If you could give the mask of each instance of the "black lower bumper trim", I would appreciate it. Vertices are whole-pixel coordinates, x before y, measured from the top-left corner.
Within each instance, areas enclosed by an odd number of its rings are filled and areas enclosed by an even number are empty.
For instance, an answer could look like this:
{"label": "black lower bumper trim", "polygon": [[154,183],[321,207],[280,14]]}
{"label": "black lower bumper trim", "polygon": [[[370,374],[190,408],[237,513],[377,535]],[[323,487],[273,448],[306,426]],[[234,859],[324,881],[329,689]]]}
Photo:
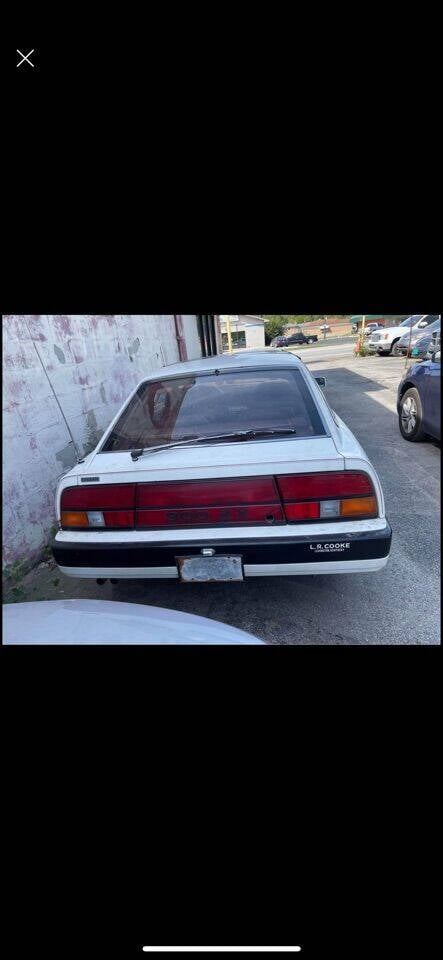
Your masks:
{"label": "black lower bumper trim", "polygon": [[151,544],[141,543],[101,544],[97,542],[76,544],[54,541],[52,547],[54,558],[59,566],[110,568],[115,567],[141,567],[176,566],[176,556],[190,556],[200,554],[202,548],[213,547],[216,554],[228,554],[241,555],[245,564],[279,564],[370,559],[383,558],[389,555],[392,536],[391,526],[387,523],[382,530],[314,536],[294,536],[290,541],[286,538],[243,540],[210,540],[209,535],[200,541],[185,541]]}

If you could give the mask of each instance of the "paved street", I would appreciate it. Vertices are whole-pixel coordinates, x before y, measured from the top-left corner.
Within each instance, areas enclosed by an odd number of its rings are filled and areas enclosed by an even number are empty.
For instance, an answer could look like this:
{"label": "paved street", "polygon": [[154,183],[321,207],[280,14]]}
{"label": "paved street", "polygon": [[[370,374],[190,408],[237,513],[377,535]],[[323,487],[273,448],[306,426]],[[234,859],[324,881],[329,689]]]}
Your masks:
{"label": "paved street", "polygon": [[330,404],[348,425],[366,450],[380,477],[385,495],[387,515],[393,529],[392,553],[386,569],[374,574],[261,578],[233,584],[182,584],[175,582],[122,581],[114,587],[63,577],[52,564],[29,573],[16,599],[46,599],[88,597],[152,604],[207,616],[244,629],[273,644],[436,644],[440,642],[440,595],[439,574],[440,550],[440,446],[432,441],[414,444],[405,442],[399,434],[395,402],[397,386],[404,368],[404,358],[378,357],[354,358],[350,342],[305,348],[302,357],[314,374],[327,376],[325,393]]}

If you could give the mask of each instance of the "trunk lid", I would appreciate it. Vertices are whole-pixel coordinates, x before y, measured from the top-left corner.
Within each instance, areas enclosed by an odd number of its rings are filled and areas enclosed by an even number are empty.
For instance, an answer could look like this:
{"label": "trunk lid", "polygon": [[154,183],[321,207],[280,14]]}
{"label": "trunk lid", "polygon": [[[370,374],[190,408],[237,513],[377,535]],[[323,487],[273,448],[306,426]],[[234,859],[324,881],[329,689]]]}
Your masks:
{"label": "trunk lid", "polygon": [[71,472],[72,477],[76,476],[81,486],[87,478],[99,477],[98,483],[157,482],[172,480],[198,479],[224,477],[259,476],[289,473],[302,473],[344,469],[344,458],[338,451],[331,436],[305,439],[245,441],[199,446],[179,447],[144,455],[134,463],[129,452],[96,454],[87,465],[78,464]]}

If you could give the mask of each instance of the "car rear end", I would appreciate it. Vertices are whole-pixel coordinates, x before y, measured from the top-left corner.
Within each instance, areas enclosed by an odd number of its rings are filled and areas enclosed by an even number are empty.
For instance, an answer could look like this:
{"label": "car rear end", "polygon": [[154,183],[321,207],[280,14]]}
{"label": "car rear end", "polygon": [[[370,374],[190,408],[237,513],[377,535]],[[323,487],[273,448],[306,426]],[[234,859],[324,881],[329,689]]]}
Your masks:
{"label": "car rear end", "polygon": [[131,419],[135,393],[122,416],[112,423],[97,451],[63,478],[57,491],[57,510],[60,526],[52,549],[59,568],[68,576],[103,579],[138,578],[168,578],[189,581],[240,580],[255,576],[376,571],[387,563],[392,533],[385,517],[383,495],[377,475],[352,434],[329,410],[321,391],[302,363],[290,355],[284,359],[271,354],[266,368],[250,360],[237,373],[223,360],[220,371],[161,380],[158,390],[172,394],[173,434],[185,437],[190,429],[203,439],[218,429],[250,423],[260,428],[297,430],[294,435],[227,442],[212,442],[154,450],[153,419],[164,416],[155,382],[149,403],[144,405],[150,381],[138,387],[138,398],[151,423],[144,439],[151,441],[145,453],[134,461],[130,448],[135,435]]}
{"label": "car rear end", "polygon": [[394,356],[411,356],[411,351],[416,342],[416,338],[410,336],[409,332],[403,335],[397,342],[393,351]]}
{"label": "car rear end", "polygon": [[368,340],[367,347],[371,352],[377,352],[377,348],[380,341],[380,332],[376,331],[372,331],[370,335]]}
{"label": "car rear end", "polygon": [[381,325],[380,325],[376,323],[371,323],[365,326],[364,334],[366,338],[370,338],[374,332],[375,333],[378,330],[382,329]]}
{"label": "car rear end", "polygon": [[427,343],[431,342],[431,335],[424,338],[422,332],[420,332],[411,337],[407,336],[401,338],[396,345],[395,352],[396,356],[404,356],[409,357],[418,355],[414,351],[416,346],[424,339]]}
{"label": "car rear end", "polygon": [[422,360],[427,359],[427,355],[430,349],[440,335],[440,318],[439,320],[429,325],[424,331],[425,332],[416,333],[413,339],[409,353],[413,360]]}
{"label": "car rear end", "polygon": [[429,360],[434,360],[436,353],[438,357],[441,349],[441,334],[440,329],[437,332],[433,333],[431,340],[427,347],[424,357],[419,358]]}
{"label": "car rear end", "polygon": [[369,351],[380,354],[389,353],[392,343],[389,332],[382,329],[378,329],[371,333],[367,346],[368,346]]}

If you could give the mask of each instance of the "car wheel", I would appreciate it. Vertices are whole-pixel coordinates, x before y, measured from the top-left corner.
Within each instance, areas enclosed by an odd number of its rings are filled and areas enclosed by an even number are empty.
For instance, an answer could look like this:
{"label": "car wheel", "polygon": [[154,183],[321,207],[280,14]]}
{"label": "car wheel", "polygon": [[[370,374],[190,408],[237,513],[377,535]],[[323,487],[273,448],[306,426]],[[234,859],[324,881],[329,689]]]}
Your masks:
{"label": "car wheel", "polygon": [[311,338],[308,338],[307,341],[308,344],[310,344],[314,342],[315,341]]}
{"label": "car wheel", "polygon": [[398,342],[398,340],[395,340],[390,347],[389,352],[388,350],[388,355],[392,355],[395,347]]}
{"label": "car wheel", "polygon": [[402,352],[399,346],[399,342],[397,341],[393,346],[392,351],[392,355],[397,357],[402,355]]}
{"label": "car wheel", "polygon": [[399,429],[404,439],[415,442],[422,439],[424,435],[422,406],[419,393],[415,388],[411,388],[406,391],[401,400],[399,415]]}

